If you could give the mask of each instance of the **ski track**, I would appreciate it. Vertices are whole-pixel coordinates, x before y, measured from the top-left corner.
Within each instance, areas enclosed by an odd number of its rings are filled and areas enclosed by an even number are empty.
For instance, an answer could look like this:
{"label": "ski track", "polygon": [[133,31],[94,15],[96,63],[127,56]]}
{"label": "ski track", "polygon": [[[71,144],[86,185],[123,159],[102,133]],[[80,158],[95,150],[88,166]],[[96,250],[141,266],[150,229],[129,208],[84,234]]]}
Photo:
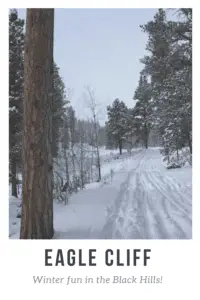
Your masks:
{"label": "ski track", "polygon": [[[102,178],[102,183],[93,188],[87,189],[75,195],[70,199],[69,206],[65,208],[59,205],[56,206],[57,209],[55,214],[57,227],[55,232],[54,239],[192,239],[192,191],[190,173],[191,169],[185,170],[184,169],[168,170],[163,165],[159,149],[150,149],[146,150],[137,150],[130,156],[125,157],[107,164],[104,170]],[[16,226],[10,234],[11,238],[18,238],[20,231],[16,229],[19,224],[15,219]],[[13,199],[10,208],[16,205],[16,199]],[[113,179],[110,178],[110,170],[113,169]]]}
{"label": "ski track", "polygon": [[101,233],[102,238],[113,239],[192,239],[192,213],[191,190],[186,187],[172,177],[170,177],[170,173],[162,165],[160,155],[158,150],[144,150],[132,159],[137,160],[136,167],[129,172],[125,179],[121,184],[118,195],[114,202],[113,206],[109,209],[110,213],[108,217],[108,220]]}

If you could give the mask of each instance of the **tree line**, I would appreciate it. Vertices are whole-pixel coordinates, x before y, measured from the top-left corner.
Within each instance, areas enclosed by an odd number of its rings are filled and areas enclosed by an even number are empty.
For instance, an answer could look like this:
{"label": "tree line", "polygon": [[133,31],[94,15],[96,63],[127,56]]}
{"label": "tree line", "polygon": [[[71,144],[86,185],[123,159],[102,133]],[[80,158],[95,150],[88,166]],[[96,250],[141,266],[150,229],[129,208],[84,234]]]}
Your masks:
{"label": "tree line", "polygon": [[[62,193],[63,187],[67,181],[70,186],[71,190],[77,190],[78,186],[83,188],[86,183],[95,179],[100,181],[101,177],[99,151],[99,147],[104,144],[104,127],[100,126],[95,106],[96,102],[94,93],[90,86],[86,87],[86,96],[87,104],[91,112],[91,117],[86,120],[81,120],[76,117],[75,111],[70,104],[70,99],[72,94],[71,90],[66,88],[62,78],[61,79],[59,68],[54,60],[53,62],[52,73],[52,88],[50,92],[52,99],[51,116],[52,114],[52,137],[51,142],[53,165],[53,174],[55,198],[58,194],[65,198]],[[12,186],[12,195],[17,197],[17,185],[18,179],[17,174],[22,172],[23,128],[23,119],[25,114],[23,102],[24,94],[24,87],[25,45],[24,20],[19,18],[17,10],[14,9],[9,12],[9,107],[9,169],[10,179]],[[39,80],[40,65],[38,61],[37,66],[37,80]],[[87,161],[86,153],[90,151],[90,162]],[[89,175],[85,174],[89,163]],[[70,179],[69,173],[74,174]],[[62,169],[65,165],[65,170]]]}
{"label": "tree line", "polygon": [[108,119],[106,126],[107,132],[107,139],[112,144],[119,147],[120,154],[122,151],[122,144],[129,142],[135,135],[137,141],[141,142],[145,148],[148,148],[149,135],[153,131],[158,138],[159,144],[162,148],[162,152],[166,159],[170,160],[170,155],[176,151],[178,160],[180,150],[184,147],[188,147],[192,156],[192,9],[176,9],[177,21],[167,20],[167,12],[163,9],[159,9],[155,15],[153,20],[141,26],[142,31],[149,36],[146,47],[147,55],[140,60],[144,66],[140,74],[138,85],[135,91],[133,99],[136,101],[134,108],[128,109],[124,102],[118,99],[114,100],[112,105],[107,107]]}

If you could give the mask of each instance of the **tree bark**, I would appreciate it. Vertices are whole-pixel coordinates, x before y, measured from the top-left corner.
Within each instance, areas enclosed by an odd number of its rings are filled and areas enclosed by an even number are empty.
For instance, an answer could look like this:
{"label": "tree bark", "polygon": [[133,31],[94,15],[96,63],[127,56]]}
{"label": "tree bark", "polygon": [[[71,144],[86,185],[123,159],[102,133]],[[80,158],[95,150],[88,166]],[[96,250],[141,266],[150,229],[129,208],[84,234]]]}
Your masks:
{"label": "tree bark", "polygon": [[20,236],[21,239],[51,239],[53,236],[53,210],[52,187],[52,101],[53,61],[53,41],[54,19],[54,9],[27,9],[26,31],[25,42],[24,71],[24,123],[23,172],[22,207],[21,229]]}

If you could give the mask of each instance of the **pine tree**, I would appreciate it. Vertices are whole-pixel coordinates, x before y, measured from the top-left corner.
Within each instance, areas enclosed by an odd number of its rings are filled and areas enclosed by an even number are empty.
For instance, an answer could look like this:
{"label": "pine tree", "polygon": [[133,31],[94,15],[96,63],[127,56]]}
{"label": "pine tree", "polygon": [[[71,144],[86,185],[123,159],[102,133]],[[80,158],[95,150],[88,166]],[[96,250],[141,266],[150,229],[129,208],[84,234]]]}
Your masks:
{"label": "pine tree", "polygon": [[143,74],[149,75],[151,79],[152,93],[152,114],[156,124],[160,131],[163,147],[163,152],[167,158],[176,150],[178,158],[178,152],[182,147],[188,145],[192,154],[192,141],[191,137],[192,127],[192,14],[190,9],[179,9],[181,21],[167,21],[166,14],[163,9],[159,9],[153,20],[142,26],[143,31],[148,33],[148,40],[146,50],[150,53],[141,61],[145,64]]}
{"label": "pine tree", "polygon": [[61,138],[61,129],[64,125],[64,115],[66,111],[66,104],[70,102],[66,100],[66,95],[65,86],[63,81],[59,73],[59,69],[55,62],[54,64],[53,81],[53,95],[52,116],[52,152],[53,158],[57,157],[59,149],[59,145]]}
{"label": "pine tree", "polygon": [[139,84],[135,92],[134,97],[134,98],[137,102],[135,106],[133,111],[134,115],[135,125],[137,129],[136,133],[143,142],[146,149],[148,148],[148,142],[150,130],[152,126],[152,109],[151,104],[152,106],[151,97],[151,86],[149,82],[148,84],[147,77],[143,75],[140,76]]}
{"label": "pine tree", "polygon": [[16,177],[17,167],[19,168],[21,166],[22,132],[22,111],[23,91],[23,66],[24,44],[24,22],[22,19],[18,18],[18,14],[16,10],[11,10],[9,16],[9,159],[11,176],[12,186],[12,195],[17,197],[17,181]]}
{"label": "pine tree", "polygon": [[115,149],[115,148],[119,146],[117,144],[116,146],[116,141],[114,141],[114,139],[112,135],[111,136],[110,128],[107,121],[106,123],[105,121],[105,133],[106,131],[105,137],[105,141],[106,149]]}
{"label": "pine tree", "polygon": [[118,145],[120,154],[122,154],[123,141],[125,140],[126,129],[127,119],[128,109],[124,103],[123,101],[119,101],[119,99],[115,99],[112,105],[107,107],[108,118],[107,127],[109,137]]}
{"label": "pine tree", "polygon": [[[179,22],[169,22],[169,26],[173,31],[173,41],[176,45],[175,50],[173,54],[173,62],[176,66],[176,71],[173,77],[171,77],[171,81],[176,92],[179,103],[181,100],[181,105],[179,108],[179,115],[180,121],[181,133],[186,144],[189,146],[190,152],[192,155],[192,9],[182,9],[178,9],[180,20]],[[177,83],[175,86],[175,82]]]}
{"label": "pine tree", "polygon": [[22,213],[20,239],[51,239],[53,236],[53,210],[52,187],[52,108],[53,83],[53,41],[54,19],[54,9],[27,9],[25,45],[24,70],[24,127],[23,176],[22,201]]}

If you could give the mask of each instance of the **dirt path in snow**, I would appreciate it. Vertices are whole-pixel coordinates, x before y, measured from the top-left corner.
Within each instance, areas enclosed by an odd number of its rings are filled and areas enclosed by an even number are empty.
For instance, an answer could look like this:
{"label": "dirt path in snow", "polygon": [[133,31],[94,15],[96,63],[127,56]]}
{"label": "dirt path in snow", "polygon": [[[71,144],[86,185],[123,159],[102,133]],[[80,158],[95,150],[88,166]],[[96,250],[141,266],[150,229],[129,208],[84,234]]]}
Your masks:
{"label": "dirt path in snow", "polygon": [[143,151],[132,160],[137,160],[136,167],[132,170],[128,172],[126,178],[121,184],[118,196],[115,200],[114,204],[110,209],[108,220],[101,233],[101,238],[112,239],[188,239],[192,238],[192,206],[191,187],[187,188],[184,183],[176,179],[176,174],[165,169],[161,163],[159,150],[151,150]]}

